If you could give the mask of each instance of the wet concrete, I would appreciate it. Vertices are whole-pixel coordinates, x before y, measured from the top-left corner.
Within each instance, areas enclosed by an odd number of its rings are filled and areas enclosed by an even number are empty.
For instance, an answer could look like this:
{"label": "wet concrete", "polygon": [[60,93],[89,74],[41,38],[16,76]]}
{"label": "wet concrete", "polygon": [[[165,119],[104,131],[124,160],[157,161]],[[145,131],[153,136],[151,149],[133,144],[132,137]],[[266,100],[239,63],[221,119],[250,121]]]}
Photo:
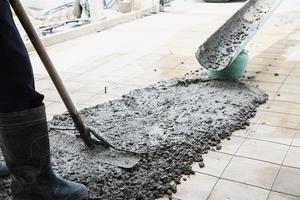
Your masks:
{"label": "wet concrete", "polygon": [[[220,140],[228,138],[234,130],[245,128],[249,123],[249,119],[254,116],[259,105],[266,102],[268,96],[259,89],[241,82],[225,80],[208,80],[200,77],[199,72],[193,72],[181,78],[160,82],[145,88],[132,91],[119,100],[111,101],[91,108],[87,108],[81,111],[87,125],[95,128],[102,133],[103,137],[117,147],[139,153],[143,153],[141,161],[132,169],[122,169],[103,162],[97,158],[97,153],[101,150],[101,146],[92,151],[87,151],[80,140],[70,135],[71,131],[51,130],[50,133],[53,165],[56,172],[63,177],[87,185],[90,190],[90,199],[112,200],[147,199],[151,200],[166,195],[170,195],[176,192],[176,184],[180,184],[181,176],[195,174],[191,167],[194,162],[198,162],[200,166],[204,167],[202,156],[211,149],[221,149]],[[57,116],[50,122],[50,126],[73,127],[71,119],[67,114]],[[0,181],[1,199],[10,200],[8,190],[9,180],[5,179]]]}
{"label": "wet concrete", "polygon": [[219,71],[230,65],[256,33],[261,26],[262,26],[269,16],[277,7],[280,4],[281,0],[251,0],[246,3],[244,7],[242,8],[236,13],[218,30],[203,44],[199,48],[196,54],[197,59],[202,66],[208,69],[212,70]]}

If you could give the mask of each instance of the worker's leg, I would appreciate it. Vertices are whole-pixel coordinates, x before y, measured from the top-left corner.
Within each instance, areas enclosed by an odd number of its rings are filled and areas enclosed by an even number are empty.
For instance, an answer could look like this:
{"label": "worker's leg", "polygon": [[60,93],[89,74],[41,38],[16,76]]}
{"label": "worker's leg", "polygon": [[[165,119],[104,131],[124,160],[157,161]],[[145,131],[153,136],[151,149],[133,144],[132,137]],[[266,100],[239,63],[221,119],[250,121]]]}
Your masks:
{"label": "worker's leg", "polygon": [[45,108],[42,102],[44,97],[34,90],[34,83],[32,70],[28,55],[23,43],[15,26],[10,11],[8,2],[5,0],[0,0],[0,84],[0,145],[8,168],[12,176],[12,192],[14,200],[81,200],[87,198],[87,189],[82,185],[60,179],[53,172],[50,163],[50,156],[48,132]]}
{"label": "worker's leg", "polygon": [[0,0],[0,71],[0,113],[3,113],[20,111],[40,106],[42,106],[43,96],[35,91],[34,80],[31,66],[27,51],[19,34],[12,19],[10,10],[8,4],[6,0]]}
{"label": "worker's leg", "polygon": [[[11,19],[10,14],[10,10],[6,1],[2,0],[0,2],[0,74],[0,113],[14,112],[31,108],[42,105],[43,96],[34,91],[34,83],[31,65],[24,45],[16,29],[15,25]],[[4,177],[9,175],[7,167],[4,163],[0,163],[0,177]]]}

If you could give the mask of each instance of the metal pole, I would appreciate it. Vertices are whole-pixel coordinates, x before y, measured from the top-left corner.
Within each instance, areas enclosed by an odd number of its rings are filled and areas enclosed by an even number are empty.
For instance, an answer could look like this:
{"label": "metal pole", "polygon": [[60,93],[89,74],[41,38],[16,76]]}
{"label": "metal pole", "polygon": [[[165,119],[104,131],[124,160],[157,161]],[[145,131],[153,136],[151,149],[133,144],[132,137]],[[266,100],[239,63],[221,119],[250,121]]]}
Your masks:
{"label": "metal pole", "polygon": [[22,5],[19,0],[9,0],[12,7],[19,19],[23,27],[31,41],[38,54],[46,69],[52,80],[68,111],[73,120],[76,127],[79,132],[82,139],[87,146],[91,147],[93,143],[91,139],[90,134],[84,124],[76,108],[65,87],[54,66],[43,45],[40,39],[24,9]]}

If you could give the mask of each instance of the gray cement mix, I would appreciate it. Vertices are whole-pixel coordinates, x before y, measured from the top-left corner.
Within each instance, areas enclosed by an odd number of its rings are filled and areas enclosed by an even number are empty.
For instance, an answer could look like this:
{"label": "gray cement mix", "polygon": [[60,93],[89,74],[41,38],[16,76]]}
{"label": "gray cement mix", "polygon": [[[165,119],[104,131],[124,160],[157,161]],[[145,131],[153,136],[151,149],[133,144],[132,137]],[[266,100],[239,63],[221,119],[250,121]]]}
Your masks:
{"label": "gray cement mix", "polygon": [[199,48],[196,54],[197,59],[202,66],[208,69],[212,70],[217,71],[221,70],[230,65],[243,49],[258,30],[264,23],[269,16],[277,7],[281,0],[250,0],[218,30],[203,44]]}
{"label": "gray cement mix", "polygon": [[[132,90],[129,94],[123,95],[122,99],[111,101],[94,107],[83,109],[81,113],[87,125],[97,129],[105,139],[117,147],[135,152],[141,153],[142,158],[134,168],[126,169],[107,164],[96,156],[105,149],[100,147],[90,151],[85,148],[80,139],[73,136],[71,130],[50,130],[53,169],[57,174],[67,179],[85,184],[90,190],[90,200],[152,200],[166,195],[170,197],[176,192],[177,184],[181,183],[182,175],[193,175],[192,164],[198,162],[200,167],[204,167],[202,155],[208,153],[209,150],[221,149],[220,143],[222,139],[230,139],[231,133],[235,130],[245,128],[249,123],[249,119],[255,116],[256,108],[267,101],[268,97],[263,91],[242,82],[226,80],[209,80],[204,78],[196,71],[188,74],[183,77],[156,83],[143,89]],[[73,127],[73,123],[68,114],[63,114],[54,117],[48,126]],[[10,200],[9,179],[1,179],[0,184],[0,199]],[[110,150],[107,156],[112,155],[111,160],[115,159]]]}

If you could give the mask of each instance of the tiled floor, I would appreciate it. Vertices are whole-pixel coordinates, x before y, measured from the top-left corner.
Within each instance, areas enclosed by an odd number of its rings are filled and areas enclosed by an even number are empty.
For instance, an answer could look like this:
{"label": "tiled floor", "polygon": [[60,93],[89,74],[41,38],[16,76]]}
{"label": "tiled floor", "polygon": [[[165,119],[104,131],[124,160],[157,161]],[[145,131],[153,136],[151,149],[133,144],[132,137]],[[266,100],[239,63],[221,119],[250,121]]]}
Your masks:
{"label": "tiled floor", "polygon": [[[261,106],[255,118],[251,119],[251,125],[247,129],[234,132],[231,140],[224,140],[222,149],[217,152],[210,152],[204,156],[206,167],[201,169],[196,163],[193,167],[197,174],[186,179],[178,188],[178,193],[174,195],[174,199],[189,200],[291,200],[300,200],[300,59],[300,5],[298,0],[285,0],[281,7],[275,13],[270,20],[251,42],[248,46],[250,57],[250,63],[247,69],[247,76],[255,76],[254,80],[249,81],[252,85],[257,85],[270,95],[270,101],[265,105]],[[193,55],[199,45],[237,10],[244,3],[211,4],[198,1],[188,1],[182,2],[178,0],[176,4],[165,13],[154,15],[107,30],[70,41],[48,48],[50,54],[74,100],[75,104],[80,108],[91,106],[117,98],[133,89],[143,87],[156,81],[182,75],[191,70],[201,68]],[[49,120],[55,114],[59,114],[66,111],[59,97],[35,53],[30,53],[36,76],[38,90],[45,94]]]}

